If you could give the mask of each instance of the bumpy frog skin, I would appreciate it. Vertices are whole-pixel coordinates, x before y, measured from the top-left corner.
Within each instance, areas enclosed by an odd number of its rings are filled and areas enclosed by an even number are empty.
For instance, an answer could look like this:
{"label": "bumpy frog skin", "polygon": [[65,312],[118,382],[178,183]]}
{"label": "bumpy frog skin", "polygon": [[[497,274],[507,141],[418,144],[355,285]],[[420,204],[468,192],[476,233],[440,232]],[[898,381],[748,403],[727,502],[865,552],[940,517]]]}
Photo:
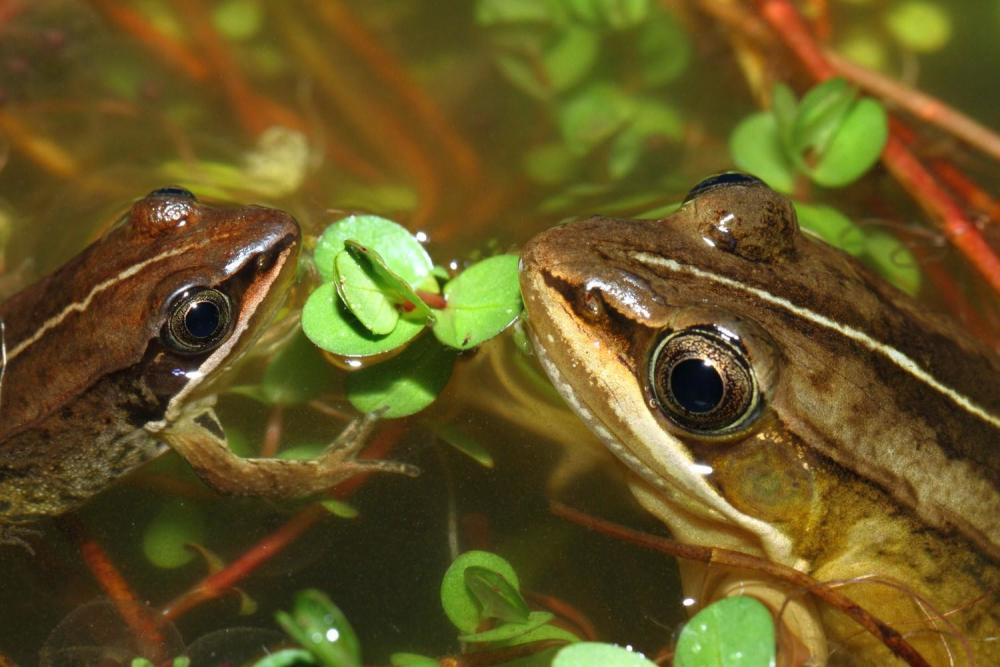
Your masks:
{"label": "bumpy frog skin", "polygon": [[[570,405],[630,470],[631,486],[639,501],[684,542],[737,549],[795,567],[825,581],[879,578],[846,586],[845,593],[906,635],[933,664],[964,664],[967,645],[981,664],[1000,664],[1000,621],[995,592],[1000,589],[1000,455],[1000,361],[997,356],[836,249],[799,231],[792,204],[755,178],[726,173],[699,183],[676,213],[662,220],[586,219],[546,231],[533,238],[522,254],[521,282],[533,345],[548,375]],[[839,664],[887,664],[889,653],[844,617],[761,575],[728,572],[682,563],[685,592],[700,601],[742,592],[757,595],[782,612],[781,621],[801,645],[796,658]],[[921,595],[936,611],[916,604],[906,591]],[[971,641],[966,645],[955,639],[956,629]],[[945,620],[932,616],[954,610]]]}

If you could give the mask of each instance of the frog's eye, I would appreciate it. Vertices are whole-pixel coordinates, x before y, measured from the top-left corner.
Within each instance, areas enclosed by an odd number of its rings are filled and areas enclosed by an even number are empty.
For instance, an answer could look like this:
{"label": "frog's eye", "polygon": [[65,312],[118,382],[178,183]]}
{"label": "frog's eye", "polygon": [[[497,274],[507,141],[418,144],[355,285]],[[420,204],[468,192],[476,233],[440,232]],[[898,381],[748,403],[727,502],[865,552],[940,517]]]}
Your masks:
{"label": "frog's eye", "polygon": [[697,326],[670,333],[657,344],[651,357],[649,375],[653,394],[661,410],[668,419],[685,430],[702,435],[724,435],[744,429],[759,413],[760,393],[754,372],[738,341],[713,327]]}
{"label": "frog's eye", "polygon": [[683,201],[685,203],[692,200],[708,191],[721,187],[735,185],[749,186],[756,185],[765,185],[761,180],[753,176],[741,172],[731,171],[711,176],[701,181],[692,188],[685,197]]}
{"label": "frog's eye", "polygon": [[231,329],[232,309],[229,298],[218,290],[210,288],[191,288],[180,293],[174,297],[169,308],[163,338],[165,344],[175,351],[184,354],[194,354],[209,351],[221,343]]}
{"label": "frog's eye", "polygon": [[181,198],[196,201],[196,196],[190,191],[179,186],[166,186],[152,191],[146,196],[151,197],[162,197]]}

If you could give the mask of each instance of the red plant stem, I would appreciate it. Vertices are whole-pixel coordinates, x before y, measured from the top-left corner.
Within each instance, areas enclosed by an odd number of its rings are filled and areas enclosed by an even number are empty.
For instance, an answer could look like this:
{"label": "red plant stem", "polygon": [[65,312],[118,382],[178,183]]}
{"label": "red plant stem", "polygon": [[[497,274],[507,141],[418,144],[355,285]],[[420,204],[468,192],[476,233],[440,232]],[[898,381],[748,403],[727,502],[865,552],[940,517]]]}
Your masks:
{"label": "red plant stem", "polygon": [[948,161],[941,159],[932,161],[931,166],[937,176],[953,191],[965,200],[968,205],[984,214],[986,218],[983,222],[994,223],[1000,222],[1000,202],[983,189],[974,181]]}
{"label": "red plant stem", "polygon": [[159,30],[140,12],[117,0],[88,0],[89,4],[111,24],[134,38],[140,44],[163,63],[197,82],[206,82],[210,74],[209,69],[203,60],[184,44]]}
{"label": "red plant stem", "polygon": [[431,308],[436,309],[444,309],[447,305],[447,301],[443,295],[422,290],[417,290],[416,293],[425,304]]}
{"label": "red plant stem", "polygon": [[[906,127],[894,118],[890,125],[890,133],[882,157],[883,164],[935,222],[950,242],[964,254],[966,258],[996,292],[1000,293],[1000,260],[957,203],[909,149],[899,135]],[[794,5],[788,0],[758,0],[763,16],[814,77],[820,81],[836,76],[836,70],[823,54]]]}
{"label": "red plant stem", "polygon": [[166,641],[155,618],[137,596],[100,544],[86,535],[83,528],[75,518],[62,517],[59,522],[61,527],[65,529],[79,545],[81,556],[100,586],[114,605],[123,620],[148,654],[146,657],[157,663],[166,659]]}
{"label": "red plant stem", "polygon": [[[251,574],[263,564],[277,555],[319,521],[329,516],[329,512],[319,504],[312,504],[297,513],[279,528],[259,541],[226,567],[206,577],[182,594],[162,607],[159,614],[163,621],[172,621],[198,605],[226,594],[239,582]],[[363,453],[365,458],[382,458],[388,454],[404,432],[405,426],[402,422],[387,422]],[[363,485],[370,474],[359,474],[336,486],[332,491],[332,495],[340,499],[349,497]]]}

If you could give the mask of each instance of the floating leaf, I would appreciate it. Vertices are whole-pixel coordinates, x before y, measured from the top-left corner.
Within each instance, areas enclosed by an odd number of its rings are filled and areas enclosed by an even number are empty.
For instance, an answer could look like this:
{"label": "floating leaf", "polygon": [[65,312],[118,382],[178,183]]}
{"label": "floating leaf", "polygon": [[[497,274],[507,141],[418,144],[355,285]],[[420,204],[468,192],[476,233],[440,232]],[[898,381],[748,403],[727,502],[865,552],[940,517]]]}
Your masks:
{"label": "floating leaf", "polygon": [[490,26],[500,24],[525,23],[549,23],[561,21],[566,17],[560,3],[536,0],[478,0],[476,4],[475,19],[478,24],[484,26]]}
{"label": "floating leaf", "polygon": [[444,344],[459,349],[469,349],[500,333],[516,319],[523,308],[518,281],[518,257],[514,255],[498,255],[474,264],[444,286],[447,308],[438,312],[438,317],[433,327],[435,336]]}
{"label": "floating leaf", "polygon": [[[418,319],[433,320],[434,316],[431,310],[419,296],[413,287],[388,267],[380,255],[372,249],[367,248],[349,239],[346,243],[347,251],[358,263],[368,262],[367,266],[385,292],[393,299],[396,304],[408,304],[412,316],[411,319]],[[422,285],[430,284],[436,286],[436,281],[429,272],[422,281]]]}
{"label": "floating leaf", "polygon": [[641,24],[649,14],[651,4],[650,0],[564,0],[564,4],[577,19],[596,25],[609,27],[617,30],[629,28]]}
{"label": "floating leaf", "polygon": [[920,267],[915,257],[900,241],[890,234],[878,231],[869,231],[866,241],[865,255],[874,266],[878,272],[898,288],[915,297],[919,293],[922,280],[922,275]]}
{"label": "floating leaf", "polygon": [[318,664],[311,653],[303,649],[294,648],[292,649],[285,649],[277,651],[260,659],[253,663],[252,667],[300,667],[303,665],[314,665]]}
{"label": "floating leaf", "polygon": [[772,113],[761,112],[749,116],[737,125],[730,137],[730,150],[735,164],[742,170],[755,175],[777,191],[788,193],[793,192],[795,180],[795,167],[786,156],[779,138],[777,121]]}
{"label": "floating leaf", "polygon": [[319,502],[328,511],[335,516],[346,519],[353,519],[359,517],[359,512],[354,506],[342,501],[334,499],[328,499]]}
{"label": "floating leaf", "polygon": [[813,151],[820,156],[824,154],[839,131],[847,115],[855,102],[856,92],[843,78],[832,78],[812,88],[803,98],[799,104],[792,127],[791,146],[796,155],[807,151]]}
{"label": "floating leaf", "polygon": [[554,618],[554,613],[542,611],[530,612],[528,620],[522,623],[507,622],[485,631],[459,635],[459,641],[473,643],[488,643],[515,639],[532,631],[546,624]]}
{"label": "floating leaf", "polygon": [[477,566],[470,566],[463,572],[465,585],[476,598],[484,618],[493,618],[512,623],[528,623],[530,611],[525,601],[518,591],[500,574],[490,569]]}
{"label": "floating leaf", "polygon": [[[598,665],[602,667],[654,667],[655,663],[647,659],[641,654],[615,645],[593,642],[579,642],[560,649],[552,663],[552,667],[594,667]],[[719,663],[716,667],[723,665],[728,667],[728,663]],[[675,661],[675,665],[680,664]]]}
{"label": "floating leaf", "polygon": [[914,51],[927,53],[940,50],[949,42],[952,31],[952,19],[940,2],[933,2],[926,0],[911,0],[894,4],[885,16],[885,22],[889,31],[897,41],[905,47]]}
{"label": "floating leaf", "polygon": [[383,410],[382,417],[397,418],[417,413],[431,404],[448,382],[456,354],[442,347],[432,336],[424,336],[414,342],[406,349],[390,360],[360,370],[350,375],[347,380],[348,399],[357,410],[367,413]]}
{"label": "floating leaf", "polygon": [[429,425],[434,433],[451,446],[469,457],[484,467],[493,469],[494,463],[492,455],[476,440],[460,429],[451,424],[440,424],[434,423]]}
{"label": "floating leaf", "polygon": [[343,612],[322,592],[314,589],[308,589],[296,594],[292,613],[280,612],[276,613],[276,620],[289,635],[316,658],[318,664],[328,667],[360,667],[361,663],[360,643],[354,630]]}
{"label": "floating leaf", "polygon": [[731,667],[772,667],[775,663],[775,634],[773,618],[769,609],[755,598],[744,596],[723,598],[711,604],[696,614],[682,629],[675,650],[674,667],[717,667],[722,664]]}
{"label": "floating leaf", "polygon": [[578,170],[580,160],[561,142],[550,142],[530,149],[525,155],[522,163],[525,171],[529,178],[538,183],[545,185],[557,184],[571,179]]}
{"label": "floating leaf", "polygon": [[387,293],[383,283],[373,275],[370,268],[362,264],[356,256],[346,250],[337,254],[334,260],[336,276],[335,283],[338,295],[349,310],[365,328],[373,334],[383,336],[392,332],[399,320],[399,312]]}
{"label": "floating leaf", "polygon": [[452,624],[461,631],[467,633],[473,633],[479,625],[484,620],[477,599],[465,584],[465,570],[470,567],[478,567],[493,571],[503,577],[514,590],[519,590],[519,582],[512,566],[503,558],[493,553],[473,550],[459,555],[443,575],[441,586],[441,599],[444,610]]}
{"label": "floating leaf", "polygon": [[793,202],[801,228],[818,236],[828,243],[852,255],[858,256],[865,251],[866,241],[864,232],[845,215],[832,207],[818,204],[807,204],[799,202]]}
{"label": "floating leaf", "polygon": [[214,7],[212,14],[213,24],[219,32],[227,38],[236,41],[241,41],[251,38],[259,32],[263,22],[263,18],[260,4],[258,0],[225,0]]}
{"label": "floating leaf", "polygon": [[181,501],[167,503],[146,527],[143,534],[143,551],[148,561],[160,568],[171,569],[180,567],[191,561],[195,554],[185,547],[187,543],[203,542],[205,533],[204,521],[201,513]]}
{"label": "floating leaf", "polygon": [[599,82],[590,85],[577,93],[559,108],[558,122],[565,143],[576,155],[584,155],[600,144],[609,139],[626,125],[633,117],[636,108],[633,97],[611,83]]}
{"label": "floating leaf", "polygon": [[358,322],[336,294],[334,283],[330,282],[319,286],[307,299],[302,311],[302,327],[305,334],[315,345],[334,354],[351,357],[362,357],[378,355],[399,347],[418,335],[424,328],[424,322],[417,322],[401,317],[392,331],[382,337],[373,334]]}
{"label": "floating leaf", "polygon": [[651,87],[664,85],[676,79],[687,69],[691,55],[691,44],[687,34],[678,24],[672,14],[663,11],[641,25],[637,40],[637,49],[640,57],[639,72],[646,86]]}
{"label": "floating leaf", "polygon": [[317,269],[325,282],[334,280],[334,258],[346,248],[346,241],[351,240],[376,252],[390,269],[411,285],[417,285],[431,270],[433,265],[425,249],[408,230],[393,221],[374,215],[350,215],[329,225],[318,240],[314,254]]}
{"label": "floating leaf", "polygon": [[818,162],[809,171],[809,175],[816,183],[828,187],[840,187],[857,179],[877,161],[888,138],[888,121],[886,113],[881,104],[870,98],[859,99],[848,112],[825,152],[820,156]]}
{"label": "floating leaf", "polygon": [[390,657],[390,664],[394,667],[441,667],[441,663],[435,659],[417,654],[407,653],[399,652],[401,653],[393,653]]}

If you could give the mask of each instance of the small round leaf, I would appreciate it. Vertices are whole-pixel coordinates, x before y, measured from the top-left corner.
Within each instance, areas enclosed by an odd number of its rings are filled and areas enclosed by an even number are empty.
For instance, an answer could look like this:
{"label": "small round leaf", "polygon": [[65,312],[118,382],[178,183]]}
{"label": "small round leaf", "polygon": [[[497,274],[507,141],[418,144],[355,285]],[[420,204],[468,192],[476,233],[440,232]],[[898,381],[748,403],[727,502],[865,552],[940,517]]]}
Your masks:
{"label": "small round leaf", "polygon": [[404,317],[400,318],[392,332],[383,336],[373,334],[358,322],[357,318],[352,315],[337,295],[333,282],[328,282],[317,288],[307,299],[302,311],[302,328],[307,337],[320,348],[337,355],[355,357],[371,356],[381,354],[401,346],[413,338],[424,329],[424,323],[412,321]]}
{"label": "small round leaf", "polygon": [[358,259],[346,250],[337,254],[334,260],[337,292],[349,310],[367,330],[376,335],[386,335],[392,332],[399,320],[399,312],[380,283]]}
{"label": "small round leaf", "polygon": [[475,566],[491,570],[502,576],[515,590],[519,590],[519,580],[512,566],[503,558],[493,553],[482,551],[468,551],[458,556],[449,567],[442,578],[441,589],[441,598],[444,611],[454,626],[464,633],[473,633],[483,619],[479,605],[474,595],[465,584],[465,569]]}
{"label": "small round leaf", "polygon": [[346,240],[352,240],[378,253],[388,267],[411,285],[417,285],[431,270],[433,265],[425,249],[408,230],[393,221],[374,215],[350,215],[329,225],[318,240],[314,254],[316,266],[324,281],[334,280],[334,261],[336,256],[346,248]]}
{"label": "small round leaf", "polygon": [[730,149],[735,165],[742,170],[755,175],[776,190],[786,193],[792,192],[795,180],[795,169],[785,154],[779,137],[777,123],[773,114],[762,112],[750,116],[737,125],[730,137]]}
{"label": "small round leaf", "polygon": [[647,659],[641,654],[616,645],[593,642],[578,642],[561,649],[556,655],[551,667],[592,667],[596,665],[603,667],[654,667],[655,663]]}
{"label": "small round leaf", "polygon": [[444,292],[448,307],[438,312],[433,328],[435,335],[444,344],[457,349],[469,349],[499,334],[517,318],[523,308],[518,281],[518,257],[514,255],[498,255],[474,264],[444,286]]}
{"label": "small round leaf", "polygon": [[775,663],[775,630],[771,612],[764,604],[752,597],[739,596],[722,599],[711,604],[696,614],[682,629],[675,650],[674,667],[717,667],[722,664],[731,667],[772,667]]}
{"label": "small round leaf", "polygon": [[432,336],[424,336],[414,342],[394,358],[365,368],[350,375],[347,380],[348,399],[355,408],[365,413],[383,410],[382,416],[386,418],[397,418],[414,414],[422,410],[432,403],[447,383],[454,363],[455,353],[442,347]]}
{"label": "small round leaf", "polygon": [[817,183],[826,187],[839,187],[855,181],[877,161],[888,138],[888,121],[886,113],[881,104],[871,98],[862,98],[847,112],[839,129],[833,137],[826,151],[820,156],[817,164],[809,170],[810,177]]}

